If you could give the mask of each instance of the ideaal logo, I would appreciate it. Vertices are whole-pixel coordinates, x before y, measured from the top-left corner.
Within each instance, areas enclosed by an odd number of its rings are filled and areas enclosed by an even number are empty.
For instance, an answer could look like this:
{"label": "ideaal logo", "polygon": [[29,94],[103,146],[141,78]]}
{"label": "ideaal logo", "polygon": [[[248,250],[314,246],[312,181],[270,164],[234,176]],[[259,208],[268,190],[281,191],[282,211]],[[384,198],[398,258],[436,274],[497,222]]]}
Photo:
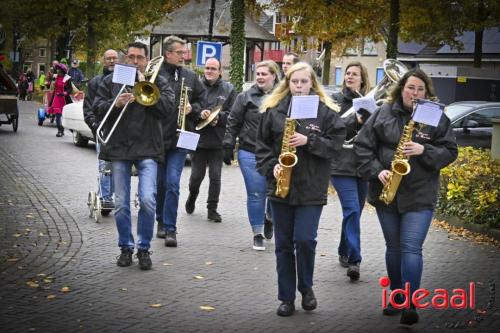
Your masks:
{"label": "ideaal logo", "polygon": [[[446,309],[450,307],[454,309],[464,309],[468,308],[472,310],[476,309],[476,286],[475,282],[470,282],[468,288],[457,288],[452,290],[451,294],[445,289],[435,289],[432,295],[429,290],[422,288],[415,290],[410,296],[410,283],[407,282],[404,289],[396,289],[391,292],[388,298],[386,289],[390,284],[390,279],[386,277],[379,278],[379,284],[382,288],[382,308],[386,308],[389,302],[394,308],[398,309],[409,308],[411,303],[415,308],[419,309],[431,307],[435,309]],[[451,328],[461,328],[477,326],[493,308],[495,303],[495,281],[489,280],[489,300],[486,307],[476,310],[473,318],[465,321],[446,322],[444,327]],[[403,303],[397,303],[396,299],[396,295],[402,295],[404,299]],[[430,301],[427,297],[431,296]]]}

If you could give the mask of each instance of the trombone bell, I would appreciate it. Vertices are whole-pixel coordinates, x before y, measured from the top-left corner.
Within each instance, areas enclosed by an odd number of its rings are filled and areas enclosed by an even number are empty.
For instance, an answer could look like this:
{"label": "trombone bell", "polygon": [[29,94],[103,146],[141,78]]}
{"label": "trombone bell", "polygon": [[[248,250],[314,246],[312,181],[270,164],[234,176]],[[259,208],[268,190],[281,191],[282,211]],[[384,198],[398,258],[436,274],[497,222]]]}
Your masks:
{"label": "trombone bell", "polygon": [[155,84],[148,81],[142,81],[134,85],[133,94],[136,102],[144,106],[150,106],[154,105],[158,102],[160,95],[159,89]]}

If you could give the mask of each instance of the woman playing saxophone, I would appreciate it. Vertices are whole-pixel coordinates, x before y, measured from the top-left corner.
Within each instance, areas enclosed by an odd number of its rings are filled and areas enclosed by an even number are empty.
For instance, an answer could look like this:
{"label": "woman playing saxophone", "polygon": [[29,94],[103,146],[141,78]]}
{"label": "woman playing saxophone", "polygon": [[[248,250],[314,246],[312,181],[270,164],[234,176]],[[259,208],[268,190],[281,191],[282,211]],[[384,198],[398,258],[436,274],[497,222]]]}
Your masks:
{"label": "woman playing saxophone", "polygon": [[[267,195],[270,202],[273,222],[275,229],[275,238],[278,281],[278,299],[282,302],[277,311],[279,316],[291,316],[295,310],[294,302],[297,288],[302,295],[302,308],[307,311],[315,310],[317,302],[312,288],[317,231],[322,208],[327,202],[330,160],[333,155],[340,150],[345,137],[345,125],[336,111],[338,108],[325,93],[310,65],[300,61],[288,69],[285,79],[281,81],[277,88],[265,99],[261,107],[262,116],[257,133],[256,146],[256,154],[257,170],[267,179]],[[295,95],[311,95],[318,95],[320,100],[316,118],[295,120],[294,126],[286,126],[291,98]],[[280,155],[291,152],[296,155],[296,164],[292,166],[292,171],[289,180],[283,180],[288,190],[276,193],[278,180],[283,174],[283,166],[279,162]],[[284,134],[288,139],[283,140]]]}
{"label": "woman playing saxophone", "polygon": [[[405,287],[405,283],[410,283],[410,294],[419,288],[423,268],[422,247],[428,231],[437,199],[440,170],[455,160],[457,156],[457,147],[449,118],[442,114],[437,127],[416,124],[413,129],[411,120],[414,102],[418,99],[435,99],[431,80],[422,70],[409,70],[398,82],[388,101],[372,114],[357,136],[354,147],[358,160],[358,171],[362,177],[369,180],[368,201],[375,207],[386,243],[386,264],[391,290]],[[406,160],[411,171],[402,177],[393,200],[387,200],[385,195],[380,196],[384,186],[390,179],[396,168],[391,167],[393,160]],[[410,325],[418,322],[418,315],[414,307],[402,311],[400,323]],[[394,315],[401,311],[390,306],[383,310],[385,315]],[[396,298],[397,302],[400,304],[405,300]]]}

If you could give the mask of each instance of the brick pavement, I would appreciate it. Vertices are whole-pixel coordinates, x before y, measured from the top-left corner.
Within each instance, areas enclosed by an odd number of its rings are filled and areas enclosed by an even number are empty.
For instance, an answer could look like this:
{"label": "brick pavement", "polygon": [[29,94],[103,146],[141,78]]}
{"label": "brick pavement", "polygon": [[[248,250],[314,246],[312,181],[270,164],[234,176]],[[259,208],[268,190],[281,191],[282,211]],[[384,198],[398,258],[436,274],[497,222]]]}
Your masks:
{"label": "brick pavement", "polygon": [[[324,209],[320,224],[316,262],[315,289],[319,304],[317,311],[308,314],[301,310],[292,318],[280,318],[274,314],[278,304],[273,241],[268,242],[266,251],[256,252],[251,249],[251,232],[247,221],[242,177],[237,167],[224,167],[220,211],[224,221],[219,224],[207,222],[205,204],[208,183],[203,183],[195,213],[189,217],[183,210],[190,168],[186,167],[182,176],[178,229],[179,248],[165,248],[161,241],[154,240],[152,246],[153,271],[143,272],[136,266],[121,269],[115,265],[117,239],[113,217],[107,218],[98,225],[88,218],[86,203],[87,191],[95,189],[96,164],[93,146],[78,148],[72,145],[69,132],[62,140],[55,137],[56,129],[50,126],[36,127],[35,104],[22,101],[19,132],[14,135],[9,127],[0,127],[0,244],[0,328],[14,332],[61,332],[72,331],[95,332],[218,332],[223,331],[234,332],[374,332],[409,331],[397,325],[399,318],[386,318],[381,315],[379,277],[385,275],[383,238],[373,209],[365,209],[362,220],[362,253],[361,280],[357,283],[350,283],[338,263],[336,253],[341,217],[338,201],[333,195]],[[432,228],[424,246],[424,271],[422,286],[428,288],[465,288],[469,281],[477,281],[477,307],[484,307],[489,297],[488,280],[500,281],[500,251],[490,246],[474,244],[465,240],[450,240],[445,232]],[[420,323],[409,329],[413,332],[443,331],[447,322],[456,323],[473,317],[471,311],[441,310],[422,310]],[[496,332],[500,327],[499,297],[497,292],[497,305],[477,327],[466,330],[472,332]],[[199,309],[204,304],[216,309],[209,312]],[[26,284],[30,281],[37,281],[38,287],[32,288]],[[69,287],[70,292],[61,292],[62,287]],[[162,304],[154,309],[151,304]]]}

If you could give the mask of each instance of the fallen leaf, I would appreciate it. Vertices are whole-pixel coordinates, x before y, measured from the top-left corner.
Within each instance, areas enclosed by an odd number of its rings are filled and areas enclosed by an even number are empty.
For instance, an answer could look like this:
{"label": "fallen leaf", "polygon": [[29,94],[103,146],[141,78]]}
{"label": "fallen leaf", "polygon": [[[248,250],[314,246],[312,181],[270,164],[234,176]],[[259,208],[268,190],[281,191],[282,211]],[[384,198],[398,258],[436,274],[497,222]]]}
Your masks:
{"label": "fallen leaf", "polygon": [[32,230],[30,228],[26,228],[25,230],[26,232],[30,232]]}
{"label": "fallen leaf", "polygon": [[164,264],[163,262],[163,266],[172,266],[173,264],[165,262]]}
{"label": "fallen leaf", "polygon": [[154,308],[158,308],[162,307],[162,304],[158,303],[154,304],[151,304],[150,307]]}
{"label": "fallen leaf", "polygon": [[21,259],[18,258],[8,258],[7,261],[10,262],[15,262]]}
{"label": "fallen leaf", "polygon": [[211,311],[215,310],[215,308],[211,306],[205,305],[201,306],[200,305],[200,309],[206,311]]}
{"label": "fallen leaf", "polygon": [[53,281],[51,279],[47,278],[42,281],[45,283],[52,283]]}
{"label": "fallen leaf", "polygon": [[30,214],[28,214],[24,217],[29,218],[34,218],[34,216]]}
{"label": "fallen leaf", "polygon": [[46,276],[46,274],[44,273],[40,273],[38,274],[37,275],[37,276],[42,277]]}
{"label": "fallen leaf", "polygon": [[328,254],[326,253],[320,253],[320,256],[326,256]]}
{"label": "fallen leaf", "polygon": [[208,266],[213,264],[213,262],[209,261],[208,261],[204,263]]}
{"label": "fallen leaf", "polygon": [[44,236],[43,232],[41,232],[40,231],[39,236]]}
{"label": "fallen leaf", "polygon": [[200,275],[198,275],[193,278],[200,280],[204,279],[204,277]]}
{"label": "fallen leaf", "polygon": [[126,288],[122,288],[119,290],[124,291],[128,291],[128,289]]}
{"label": "fallen leaf", "polygon": [[27,287],[34,288],[38,288],[39,286],[39,284],[35,282],[31,281],[28,281],[26,284],[29,286]]}
{"label": "fallen leaf", "polygon": [[52,300],[50,299],[55,299],[56,297],[56,295],[52,294],[51,294],[47,296],[47,299]]}
{"label": "fallen leaf", "polygon": [[20,233],[17,233],[13,234],[13,237],[17,237],[16,238],[21,236],[21,234]]}
{"label": "fallen leaf", "polygon": [[72,290],[68,287],[66,286],[62,288],[61,287],[61,292],[66,293],[70,292]]}

